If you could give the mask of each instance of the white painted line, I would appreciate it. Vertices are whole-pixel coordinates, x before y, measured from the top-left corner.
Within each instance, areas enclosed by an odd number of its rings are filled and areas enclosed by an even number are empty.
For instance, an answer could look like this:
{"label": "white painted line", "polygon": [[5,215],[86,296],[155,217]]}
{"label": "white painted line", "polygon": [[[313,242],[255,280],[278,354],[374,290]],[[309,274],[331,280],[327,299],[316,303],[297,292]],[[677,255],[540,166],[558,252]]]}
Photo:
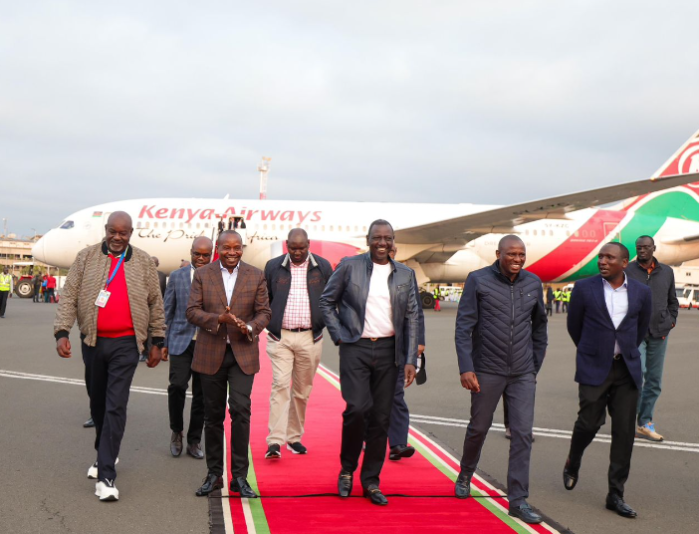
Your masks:
{"label": "white painted line", "polygon": [[[40,381],[52,383],[59,383],[84,387],[86,386],[83,380],[63,377],[59,377],[47,375],[43,375],[4,370],[0,370],[0,377],[13,378],[28,380]],[[167,395],[167,389],[143,387],[139,386],[132,386],[130,391],[133,392],[165,396]],[[187,397],[192,398],[192,394],[187,391]]]}
{"label": "white painted line", "polygon": [[[643,448],[653,448],[657,449],[699,453],[699,443],[679,442],[670,441],[656,442],[648,442],[638,438],[633,445]],[[457,419],[431,416],[418,415],[410,414],[411,422],[423,424],[429,424],[433,425],[466,428],[469,421]],[[538,436],[549,437],[563,439],[570,439],[572,435],[572,431],[534,427],[533,435]],[[597,434],[594,442],[605,443],[611,443],[611,435],[605,434]],[[504,425],[495,423],[491,426],[491,430],[501,432],[505,431]]]}
{"label": "white painted line", "polygon": [[241,498],[241,501],[244,515],[248,532],[248,534],[256,534],[256,530],[250,507],[249,498]]}
{"label": "white painted line", "polygon": [[223,457],[224,464],[223,481],[223,487],[221,491],[222,497],[222,503],[223,516],[225,531],[227,533],[234,534],[234,528],[232,519],[229,495],[228,466],[227,454],[228,446],[226,438],[225,428],[224,430],[223,437],[224,452]]}

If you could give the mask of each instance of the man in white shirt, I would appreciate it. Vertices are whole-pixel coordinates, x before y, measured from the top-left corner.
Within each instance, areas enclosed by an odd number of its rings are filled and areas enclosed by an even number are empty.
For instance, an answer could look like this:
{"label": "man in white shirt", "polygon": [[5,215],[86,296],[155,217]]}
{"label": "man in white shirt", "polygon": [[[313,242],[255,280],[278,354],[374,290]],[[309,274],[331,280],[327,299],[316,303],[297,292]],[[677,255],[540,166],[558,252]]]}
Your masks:
{"label": "man in white shirt", "polygon": [[569,454],[563,473],[564,487],[571,491],[578,482],[583,453],[605,421],[606,410],[610,414],[612,421],[610,460],[606,508],[626,518],[634,518],[637,514],[624,500],[624,486],[629,474],[635,432],[636,408],[642,380],[639,346],[648,329],[652,310],[650,289],[642,283],[627,277],[624,271],[629,262],[629,251],[622,243],[612,242],[603,246],[597,255],[600,275],[578,281],[573,291],[567,321],[568,331],[577,348],[575,381],[579,384],[580,409],[574,427]]}
{"label": "man in white shirt", "polygon": [[320,306],[329,333],[334,343],[340,346],[340,379],[343,398],[347,404],[343,417],[341,457],[341,470],[338,481],[338,492],[341,497],[348,497],[352,491],[353,477],[366,438],[366,446],[360,477],[365,496],[378,505],[385,505],[389,502],[379,489],[379,476],[385,459],[388,431],[398,369],[404,363],[406,388],[414,380],[418,348],[418,304],[413,271],[388,257],[395,237],[392,226],[386,220],[377,220],[370,225],[367,239],[368,253],[343,259],[329,280],[320,300]]}

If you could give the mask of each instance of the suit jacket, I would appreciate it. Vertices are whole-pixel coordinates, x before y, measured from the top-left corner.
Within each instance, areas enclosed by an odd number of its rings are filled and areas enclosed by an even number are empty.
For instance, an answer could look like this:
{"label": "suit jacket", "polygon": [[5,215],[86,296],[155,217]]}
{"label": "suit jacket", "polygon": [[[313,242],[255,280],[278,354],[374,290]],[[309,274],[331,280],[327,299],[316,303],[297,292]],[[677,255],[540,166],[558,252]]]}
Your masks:
{"label": "suit jacket", "polygon": [[577,348],[575,380],[580,384],[595,386],[601,385],[609,374],[613,361],[615,341],[619,343],[620,349],[628,369],[639,389],[642,385],[642,373],[639,346],[647,333],[652,311],[651,292],[649,288],[637,281],[627,277],[628,311],[618,328],[615,328],[606,306],[601,274],[593,277],[576,282],[569,306],[567,321],[568,331]]}
{"label": "suit jacket", "polygon": [[187,320],[199,328],[192,366],[192,370],[207,375],[213,375],[219,370],[223,361],[228,337],[236,360],[242,371],[249,375],[259,372],[259,359],[258,336],[266,327],[271,317],[266,282],[262,271],[241,261],[230,304],[230,313],[243,320],[252,327],[252,341],[235,326],[218,322],[218,317],[225,312],[228,305],[222,277],[220,261],[217,261],[196,270],[192,282],[186,314]]}
{"label": "suit jacket", "polygon": [[186,314],[190,293],[192,274],[192,267],[188,265],[171,273],[166,288],[164,297],[165,319],[167,327],[166,331],[165,344],[170,354],[179,355],[186,351],[196,332],[196,326],[187,321]]}

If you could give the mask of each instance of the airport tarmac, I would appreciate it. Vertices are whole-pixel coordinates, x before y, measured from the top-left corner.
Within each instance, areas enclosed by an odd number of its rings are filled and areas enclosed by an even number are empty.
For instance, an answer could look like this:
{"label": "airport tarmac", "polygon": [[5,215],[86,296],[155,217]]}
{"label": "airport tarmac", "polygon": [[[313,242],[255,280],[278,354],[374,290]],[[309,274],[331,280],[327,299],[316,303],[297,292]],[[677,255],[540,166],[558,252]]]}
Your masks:
{"label": "airport tarmac", "polygon": [[[86,470],[94,460],[93,431],[81,427],[89,415],[77,332],[72,335],[73,359],[61,360],[56,354],[51,333],[55,306],[13,298],[8,303],[7,318],[0,320],[1,461],[0,466],[0,523],[2,532],[43,533],[171,533],[208,532],[208,500],[195,498],[194,492],[206,473],[205,463],[188,457],[172,458],[169,453],[169,432],[166,399],[167,363],[152,369],[140,364],[134,380],[117,484],[123,496],[119,503],[100,503],[94,493],[94,483],[86,478]],[[668,441],[662,444],[639,443],[635,448],[630,479],[626,487],[626,501],[640,513],[636,520],[626,520],[604,509],[609,448],[609,423],[599,432],[603,442],[593,442],[585,455],[579,484],[573,492],[563,490],[561,474],[577,409],[577,385],[573,382],[574,350],[565,330],[565,315],[554,315],[549,326],[550,342],[547,357],[539,377],[529,502],[559,524],[579,534],[609,532],[628,527],[636,533],[682,533],[699,531],[696,497],[699,491],[699,419],[695,381],[699,371],[696,344],[699,311],[681,311],[678,326],[670,337],[662,395],[656,410],[656,424]],[[445,302],[442,312],[426,311],[428,382],[422,386],[411,386],[406,393],[415,426],[436,440],[458,459],[469,411],[469,394],[460,387],[453,338],[456,305]],[[481,458],[480,469],[500,484],[506,480],[508,442],[505,438],[500,407]],[[337,371],[337,349],[326,342],[322,363]]]}

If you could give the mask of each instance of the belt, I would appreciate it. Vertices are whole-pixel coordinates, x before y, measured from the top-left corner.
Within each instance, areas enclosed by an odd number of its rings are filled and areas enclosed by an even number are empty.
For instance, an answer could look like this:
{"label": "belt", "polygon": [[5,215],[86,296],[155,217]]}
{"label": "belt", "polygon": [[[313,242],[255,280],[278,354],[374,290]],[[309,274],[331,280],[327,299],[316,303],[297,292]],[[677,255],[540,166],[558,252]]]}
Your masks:
{"label": "belt", "polygon": [[362,338],[360,339],[369,340],[373,342],[376,342],[380,340],[389,339],[393,339],[396,337],[394,336],[388,336],[390,337],[374,338],[375,337],[367,338]]}
{"label": "belt", "polygon": [[613,357],[614,360],[620,360],[622,358],[622,354],[615,354]]}
{"label": "belt", "polygon": [[312,328],[292,328],[288,329],[282,329],[292,332],[304,332],[312,330]]}

